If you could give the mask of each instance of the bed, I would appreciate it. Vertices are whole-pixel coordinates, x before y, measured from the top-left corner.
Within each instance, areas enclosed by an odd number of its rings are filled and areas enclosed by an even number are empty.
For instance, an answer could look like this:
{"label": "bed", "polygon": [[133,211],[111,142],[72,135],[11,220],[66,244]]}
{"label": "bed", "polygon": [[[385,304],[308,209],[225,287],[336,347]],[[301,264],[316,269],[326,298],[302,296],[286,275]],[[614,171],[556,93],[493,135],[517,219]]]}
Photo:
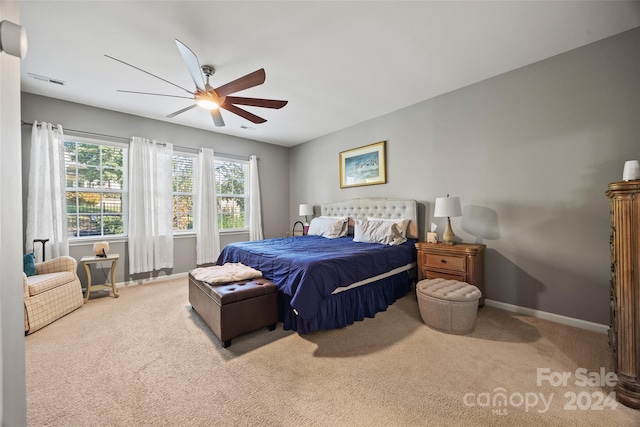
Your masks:
{"label": "bed", "polygon": [[[412,200],[374,199],[355,199],[347,202],[324,204],[320,206],[321,218],[344,218],[347,235],[339,238],[328,238],[318,235],[312,235],[247,242],[240,242],[227,245],[220,254],[217,264],[238,262],[260,270],[265,278],[275,283],[279,290],[279,319],[283,324],[285,330],[294,330],[301,334],[309,333],[317,330],[341,328],[385,310],[398,299],[407,293],[415,276],[416,256],[415,244],[418,236],[416,201]],[[366,220],[385,219],[384,223],[406,219],[403,223],[403,236],[407,241],[393,245],[360,241],[362,225],[382,222]]]}

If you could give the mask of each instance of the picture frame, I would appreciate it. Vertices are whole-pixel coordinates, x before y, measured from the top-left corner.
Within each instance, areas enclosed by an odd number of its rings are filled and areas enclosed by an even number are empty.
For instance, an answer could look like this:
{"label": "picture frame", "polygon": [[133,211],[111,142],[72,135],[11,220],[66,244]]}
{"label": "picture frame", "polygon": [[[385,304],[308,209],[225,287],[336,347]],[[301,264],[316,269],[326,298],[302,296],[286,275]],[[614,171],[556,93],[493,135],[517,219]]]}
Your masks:
{"label": "picture frame", "polygon": [[339,153],[340,171],[340,188],[345,188],[369,185],[386,184],[386,161],[385,152],[386,141],[382,141],[375,143],[341,152]]}

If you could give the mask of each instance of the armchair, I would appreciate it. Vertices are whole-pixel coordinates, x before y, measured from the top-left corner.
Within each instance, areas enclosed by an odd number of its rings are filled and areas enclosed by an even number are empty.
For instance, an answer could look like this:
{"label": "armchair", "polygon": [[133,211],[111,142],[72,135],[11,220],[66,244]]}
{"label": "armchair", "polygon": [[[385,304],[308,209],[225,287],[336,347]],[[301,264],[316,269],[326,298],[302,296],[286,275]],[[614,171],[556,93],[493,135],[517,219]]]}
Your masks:
{"label": "armchair", "polygon": [[23,275],[24,317],[25,334],[30,334],[38,330],[69,313],[82,306],[84,302],[81,284],[76,272],[77,262],[74,258],[67,256],[62,256],[47,261],[35,264],[37,274],[32,276]]}

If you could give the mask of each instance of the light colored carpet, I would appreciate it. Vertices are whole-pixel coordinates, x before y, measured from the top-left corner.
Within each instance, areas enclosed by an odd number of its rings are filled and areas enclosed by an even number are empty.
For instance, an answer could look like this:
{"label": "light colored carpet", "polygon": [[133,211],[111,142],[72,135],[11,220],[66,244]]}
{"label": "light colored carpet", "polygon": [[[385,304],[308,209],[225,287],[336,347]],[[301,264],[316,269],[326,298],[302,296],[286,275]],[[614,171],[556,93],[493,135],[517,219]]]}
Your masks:
{"label": "light colored carpet", "polygon": [[[282,330],[281,324],[272,332],[265,329],[236,338],[226,350],[188,303],[187,278],[182,278],[121,289],[120,298],[95,297],[78,310],[26,338],[28,416],[29,426],[457,426],[640,426],[640,412],[623,406],[595,410],[600,396],[610,393],[610,387],[576,385],[575,369],[584,368],[589,372],[612,370],[612,357],[608,350],[606,336],[488,307],[480,309],[474,333],[466,336],[447,335],[427,328],[421,321],[414,291],[380,314],[342,329],[303,335]],[[547,383],[537,386],[537,368],[549,368],[550,372],[571,372],[567,385],[552,387]],[[502,391],[507,395],[507,406],[500,406],[492,399]],[[541,398],[551,402],[545,412]],[[570,410],[572,394],[579,398]]]}

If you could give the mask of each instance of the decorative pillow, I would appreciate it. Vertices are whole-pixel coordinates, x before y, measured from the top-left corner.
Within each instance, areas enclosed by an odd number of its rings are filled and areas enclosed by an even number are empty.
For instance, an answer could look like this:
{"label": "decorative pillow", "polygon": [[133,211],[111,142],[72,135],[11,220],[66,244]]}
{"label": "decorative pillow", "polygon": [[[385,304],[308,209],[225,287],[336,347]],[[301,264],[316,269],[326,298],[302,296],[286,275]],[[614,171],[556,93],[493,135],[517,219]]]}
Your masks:
{"label": "decorative pillow", "polygon": [[344,236],[343,229],[347,227],[345,227],[345,221],[328,218],[317,217],[312,219],[307,234],[310,235],[315,235],[322,236],[328,238],[336,238]]}
{"label": "decorative pillow", "polygon": [[392,221],[377,220],[367,221],[359,220],[355,222],[353,241],[359,242],[378,243],[392,245],[398,245],[403,243],[407,240],[400,232],[396,223]]}
{"label": "decorative pillow", "polygon": [[319,216],[318,218],[324,219],[328,219],[336,221],[342,221],[343,223],[343,227],[339,237],[342,237],[347,235],[348,229],[348,223],[349,217],[347,216]]}
{"label": "decorative pillow", "polygon": [[410,220],[407,218],[381,218],[367,217],[368,222],[369,221],[388,221],[396,223],[398,225],[398,229],[400,232],[402,236],[406,238],[406,233]]}
{"label": "decorative pillow", "polygon": [[23,269],[24,273],[28,276],[32,276],[37,274],[37,271],[35,265],[35,258],[33,253],[29,253],[23,256]]}

